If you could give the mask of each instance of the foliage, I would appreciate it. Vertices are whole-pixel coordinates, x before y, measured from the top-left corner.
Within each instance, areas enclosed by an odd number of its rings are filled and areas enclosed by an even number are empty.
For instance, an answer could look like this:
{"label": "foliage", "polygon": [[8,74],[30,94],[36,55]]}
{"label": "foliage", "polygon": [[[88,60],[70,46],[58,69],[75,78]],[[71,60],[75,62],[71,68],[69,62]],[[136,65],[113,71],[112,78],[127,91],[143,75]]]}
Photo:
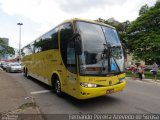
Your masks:
{"label": "foliage", "polygon": [[148,5],[146,4],[140,8],[139,12],[139,16],[140,16],[146,13],[149,9]]}
{"label": "foliage", "polygon": [[127,36],[126,43],[130,52],[132,52],[135,57],[145,61],[159,61],[160,59],[160,28],[159,30],[160,24],[160,1],[157,1],[156,5],[153,7],[152,7],[147,11],[139,16],[136,20],[131,23],[127,31]]}
{"label": "foliage", "polygon": [[9,46],[0,38],[0,49],[1,47],[0,51],[0,55],[11,54],[15,54],[15,52],[13,48]]}

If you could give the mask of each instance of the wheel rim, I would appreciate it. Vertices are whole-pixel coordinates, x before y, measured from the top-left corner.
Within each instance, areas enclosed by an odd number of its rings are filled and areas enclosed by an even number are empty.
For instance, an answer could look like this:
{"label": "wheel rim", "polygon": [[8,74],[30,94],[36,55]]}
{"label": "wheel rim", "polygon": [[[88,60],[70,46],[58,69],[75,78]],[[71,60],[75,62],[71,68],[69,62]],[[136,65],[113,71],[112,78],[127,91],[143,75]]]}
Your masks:
{"label": "wheel rim", "polygon": [[56,80],[56,84],[55,89],[56,89],[56,93],[60,93],[61,89],[60,85],[60,81],[58,80]]}

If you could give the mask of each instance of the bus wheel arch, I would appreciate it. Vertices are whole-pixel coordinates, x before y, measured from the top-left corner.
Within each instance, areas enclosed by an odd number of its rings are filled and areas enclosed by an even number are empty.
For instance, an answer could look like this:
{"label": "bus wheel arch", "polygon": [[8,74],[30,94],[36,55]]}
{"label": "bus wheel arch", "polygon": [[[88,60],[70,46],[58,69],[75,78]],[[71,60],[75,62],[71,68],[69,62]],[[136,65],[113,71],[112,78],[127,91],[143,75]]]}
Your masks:
{"label": "bus wheel arch", "polygon": [[58,96],[62,96],[63,92],[61,90],[61,83],[59,77],[55,72],[52,76],[51,80],[52,86],[53,93],[54,91]]}

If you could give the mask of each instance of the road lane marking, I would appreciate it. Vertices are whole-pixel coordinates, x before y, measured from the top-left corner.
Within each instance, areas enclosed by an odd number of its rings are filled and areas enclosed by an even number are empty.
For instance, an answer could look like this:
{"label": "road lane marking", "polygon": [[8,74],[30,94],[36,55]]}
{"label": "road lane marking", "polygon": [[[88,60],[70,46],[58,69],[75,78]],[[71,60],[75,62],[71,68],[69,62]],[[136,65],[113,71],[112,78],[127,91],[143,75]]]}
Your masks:
{"label": "road lane marking", "polygon": [[33,95],[34,94],[38,94],[52,92],[49,90],[40,90],[42,91],[37,91],[31,92],[29,93]]}

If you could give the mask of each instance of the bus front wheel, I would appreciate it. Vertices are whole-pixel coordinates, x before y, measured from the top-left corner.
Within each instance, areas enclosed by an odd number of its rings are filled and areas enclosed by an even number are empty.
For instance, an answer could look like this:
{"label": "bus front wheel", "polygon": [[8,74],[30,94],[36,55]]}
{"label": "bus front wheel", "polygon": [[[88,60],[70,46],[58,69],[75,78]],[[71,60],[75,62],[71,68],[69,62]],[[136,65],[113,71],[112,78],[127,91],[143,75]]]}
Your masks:
{"label": "bus front wheel", "polygon": [[54,87],[54,91],[58,96],[62,96],[63,92],[62,94],[61,88],[61,84],[59,79],[58,78],[55,80]]}

